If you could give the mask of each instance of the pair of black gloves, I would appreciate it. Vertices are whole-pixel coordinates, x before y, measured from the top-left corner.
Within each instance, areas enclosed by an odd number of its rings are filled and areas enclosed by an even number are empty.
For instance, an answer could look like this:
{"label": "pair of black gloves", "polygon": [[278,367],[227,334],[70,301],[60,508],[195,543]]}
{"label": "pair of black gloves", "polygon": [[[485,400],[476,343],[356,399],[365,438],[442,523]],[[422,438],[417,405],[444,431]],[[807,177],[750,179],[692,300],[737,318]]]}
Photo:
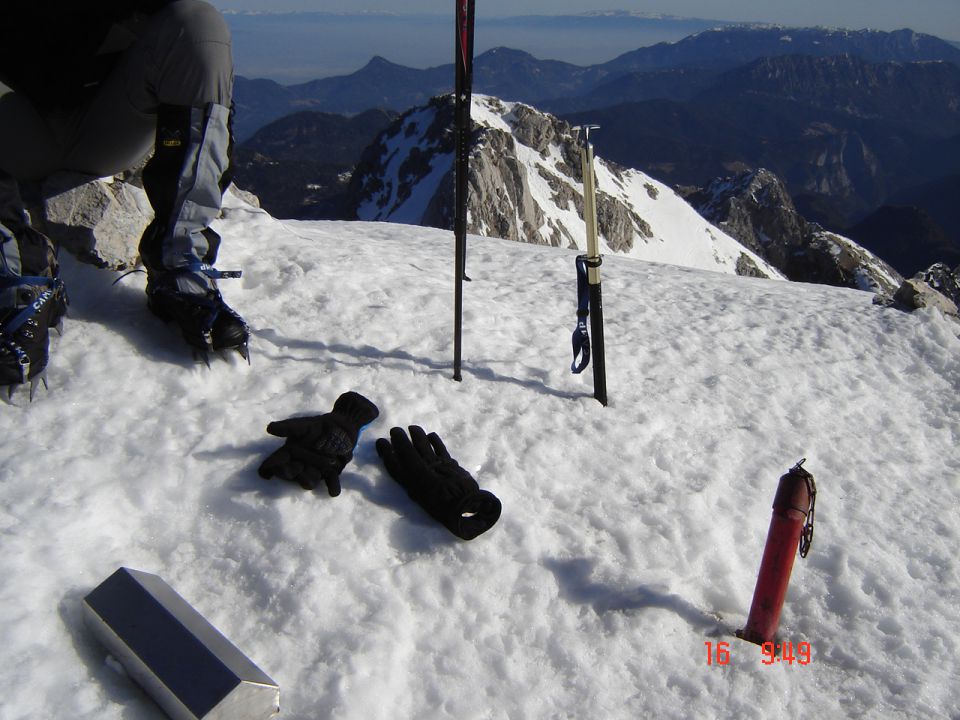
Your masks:
{"label": "pair of black gloves", "polygon": [[[436,433],[427,434],[418,426],[410,426],[409,435],[400,427],[391,428],[389,439],[377,439],[376,448],[392,478],[404,487],[411,498],[458,537],[468,541],[495,525],[501,513],[501,503],[492,493],[480,489],[474,478],[453,459]],[[339,476],[351,459],[363,428],[380,415],[375,404],[356,392],[346,392],[337,399],[332,412],[317,416],[292,418],[269,423],[267,433],[286,439],[284,445],[269,456],[258,469],[262,478],[278,477],[299,483],[304,489],[313,490],[323,481],[332,497],[341,493]]]}

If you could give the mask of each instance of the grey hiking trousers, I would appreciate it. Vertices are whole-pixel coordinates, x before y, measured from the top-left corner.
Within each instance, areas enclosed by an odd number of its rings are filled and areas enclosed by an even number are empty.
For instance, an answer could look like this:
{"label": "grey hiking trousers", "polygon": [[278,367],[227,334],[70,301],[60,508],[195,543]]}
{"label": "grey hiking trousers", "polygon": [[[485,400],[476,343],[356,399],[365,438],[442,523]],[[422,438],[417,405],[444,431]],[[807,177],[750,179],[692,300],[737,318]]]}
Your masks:
{"label": "grey hiking trousers", "polygon": [[225,21],[217,10],[203,0],[178,0],[140,23],[114,29],[104,43],[103,52],[125,49],[120,59],[92,100],[77,108],[41,113],[29,100],[0,83],[0,169],[18,180],[39,180],[58,170],[72,170],[102,177],[112,175],[139,164],[154,146],[158,109],[162,104],[203,108],[212,103],[230,108],[233,76],[230,34]]}

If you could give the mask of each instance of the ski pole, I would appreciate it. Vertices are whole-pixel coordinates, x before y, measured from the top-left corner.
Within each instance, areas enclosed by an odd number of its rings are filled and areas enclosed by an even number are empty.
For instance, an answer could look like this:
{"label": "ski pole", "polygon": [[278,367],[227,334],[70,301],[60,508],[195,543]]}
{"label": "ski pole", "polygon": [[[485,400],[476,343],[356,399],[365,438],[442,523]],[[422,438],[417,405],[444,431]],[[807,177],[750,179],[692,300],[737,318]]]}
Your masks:
{"label": "ski pole", "polygon": [[590,331],[593,337],[592,348],[593,362],[594,396],[602,405],[607,406],[607,401],[601,284],[599,270],[602,260],[599,250],[596,203],[596,180],[593,167],[593,147],[589,140],[590,130],[600,128],[596,125],[586,125],[581,128],[583,132],[580,149],[584,191],[584,215],[587,237],[587,251],[585,260],[589,299]]}
{"label": "ski pole", "polygon": [[454,165],[455,183],[454,233],[455,239],[455,300],[453,380],[461,382],[463,280],[465,279],[468,173],[470,145],[473,48],[475,0],[456,0],[456,16],[455,65],[456,69],[455,96],[455,128],[456,144]]}

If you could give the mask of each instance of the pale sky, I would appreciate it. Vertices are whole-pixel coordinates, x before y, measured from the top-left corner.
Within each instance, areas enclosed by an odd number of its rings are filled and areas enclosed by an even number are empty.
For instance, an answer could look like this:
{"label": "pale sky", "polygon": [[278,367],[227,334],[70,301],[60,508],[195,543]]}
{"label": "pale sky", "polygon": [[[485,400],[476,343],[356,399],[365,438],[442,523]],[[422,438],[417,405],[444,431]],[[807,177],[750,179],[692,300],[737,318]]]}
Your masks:
{"label": "pale sky", "polygon": [[[960,40],[960,0],[802,0],[727,0],[723,2],[698,0],[477,0],[477,13],[491,17],[532,14],[573,14],[594,10],[621,9],[720,20],[767,22],[801,26],[822,25],[854,29],[867,28],[890,30],[908,27],[917,31],[931,33],[945,39]],[[270,11],[305,10],[339,12],[382,11],[410,13],[436,13],[453,12],[453,0],[405,0],[401,3],[391,0],[212,0],[221,10]]]}

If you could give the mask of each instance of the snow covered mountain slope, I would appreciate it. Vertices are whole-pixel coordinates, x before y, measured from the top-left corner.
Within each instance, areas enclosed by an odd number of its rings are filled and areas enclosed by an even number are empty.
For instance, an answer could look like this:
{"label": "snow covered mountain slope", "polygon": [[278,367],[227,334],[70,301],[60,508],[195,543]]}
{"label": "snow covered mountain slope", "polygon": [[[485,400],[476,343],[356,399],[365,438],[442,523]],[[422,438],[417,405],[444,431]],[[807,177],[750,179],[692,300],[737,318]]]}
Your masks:
{"label": "snow covered mountain slope", "polygon": [[[585,250],[582,173],[575,130],[563,121],[521,103],[504,102],[491,96],[474,95],[472,109],[474,125],[469,183],[468,230],[480,235]],[[671,189],[639,171],[619,167],[596,158],[598,221],[603,253],[744,275],[783,277],[777,269],[705,220]],[[371,145],[355,172],[352,185],[353,203],[358,219],[397,222],[444,228],[452,227],[453,96],[441,96],[401,117]]]}
{"label": "snow covered mountain slope", "polygon": [[[64,273],[73,301],[63,337],[54,341],[49,391],[0,406],[0,666],[2,720],[163,720],[163,715],[107,658],[81,621],[81,598],[121,565],[159,574],[279,684],[283,720],[655,718],[939,718],[960,716],[957,688],[960,579],[958,499],[960,355],[958,326],[930,310],[909,314],[873,305],[867,292],[741,277],[637,261],[612,253],[603,267],[610,407],[593,401],[590,375],[568,372],[576,296],[572,251],[471,236],[471,282],[464,287],[464,381],[451,381],[453,242],[450,232],[386,223],[282,223],[233,199],[217,229],[224,237],[219,268],[243,268],[241,280],[221,282],[226,299],[251,321],[253,360],[194,364],[175,329],[163,326],[145,309],[142,274],[122,279],[64,257]],[[812,662],[765,665],[760,650],[729,635],[745,623],[779,476],[803,456],[818,485],[816,533],[809,557],[796,563],[779,630],[784,642],[811,644]],[[384,471],[373,446],[390,428],[415,423],[439,432],[460,463],[504,503],[500,523],[475,541],[461,543],[426,515]],[[377,403],[382,415],[364,432],[337,498],[257,476],[256,468],[280,443],[264,431],[269,420],[326,412],[346,389],[359,391]],[[729,642],[729,664],[708,664],[706,643]]]}

